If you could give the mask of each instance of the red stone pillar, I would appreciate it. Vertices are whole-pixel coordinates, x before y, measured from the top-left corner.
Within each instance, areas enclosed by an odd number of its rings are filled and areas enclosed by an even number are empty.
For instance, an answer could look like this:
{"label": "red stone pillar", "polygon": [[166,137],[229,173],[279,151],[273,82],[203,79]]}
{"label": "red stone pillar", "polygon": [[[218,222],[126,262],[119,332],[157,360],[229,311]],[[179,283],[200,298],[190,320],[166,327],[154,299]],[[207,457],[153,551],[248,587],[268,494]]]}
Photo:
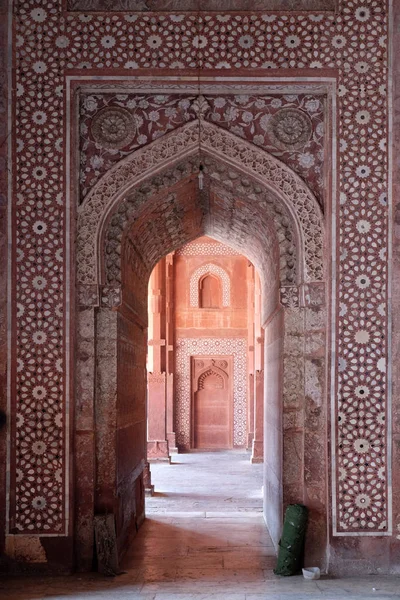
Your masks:
{"label": "red stone pillar", "polygon": [[165,258],[165,275],[166,281],[165,285],[166,291],[166,374],[167,378],[166,383],[166,409],[167,413],[166,420],[166,432],[169,450],[169,454],[178,452],[176,441],[174,405],[174,374],[175,370],[174,351],[174,338],[175,326],[174,303],[174,254],[172,253]]}
{"label": "red stone pillar", "polygon": [[263,433],[264,425],[264,331],[261,324],[261,287],[258,275],[256,273],[255,282],[254,322],[255,326],[255,357],[254,396],[254,437],[252,445],[252,450],[251,463],[259,463],[263,462],[264,450],[264,437]]}
{"label": "red stone pillar", "polygon": [[170,460],[166,432],[166,353],[165,349],[166,339],[165,281],[165,258],[156,265],[151,275],[149,285],[149,325],[148,358],[148,431],[147,453],[148,460]]}
{"label": "red stone pillar", "polygon": [[248,266],[247,289],[247,304],[248,310],[247,317],[248,339],[248,399],[247,422],[247,448],[251,450],[254,438],[254,394],[255,386],[254,378],[255,342],[255,326],[254,322],[255,308],[254,302],[255,286],[255,272],[254,267],[250,262]]}

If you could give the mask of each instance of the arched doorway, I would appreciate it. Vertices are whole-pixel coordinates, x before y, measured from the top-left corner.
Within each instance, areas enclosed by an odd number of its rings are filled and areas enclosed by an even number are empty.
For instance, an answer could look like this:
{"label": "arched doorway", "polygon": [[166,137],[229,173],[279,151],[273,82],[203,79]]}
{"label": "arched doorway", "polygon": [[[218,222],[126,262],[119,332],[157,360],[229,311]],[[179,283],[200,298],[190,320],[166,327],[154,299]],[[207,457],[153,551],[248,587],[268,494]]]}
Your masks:
{"label": "arched doorway", "polygon": [[[311,508],[308,555],[311,559],[325,547],[327,502],[326,489],[326,328],[323,247],[323,219],[320,208],[305,184],[285,165],[264,151],[209,123],[201,122],[201,126],[191,123],[161,138],[117,164],[95,187],[79,209],[77,237],[77,275],[79,314],[77,337],[77,390],[85,389],[86,398],[93,398],[88,411],[93,428],[93,474],[84,476],[77,465],[77,560],[84,562],[92,553],[92,531],[89,527],[95,513],[113,512],[116,521],[118,545],[121,551],[132,527],[139,526],[144,516],[143,484],[146,464],[146,366],[147,284],[152,268],[163,256],[202,235],[225,241],[248,257],[260,271],[262,294],[262,323],[265,330],[265,374],[266,378],[265,427],[268,432],[265,450],[264,515],[273,540],[278,543],[284,504],[303,501]],[[198,176],[201,163],[204,181],[200,187]],[[88,355],[91,372],[87,379]]]}

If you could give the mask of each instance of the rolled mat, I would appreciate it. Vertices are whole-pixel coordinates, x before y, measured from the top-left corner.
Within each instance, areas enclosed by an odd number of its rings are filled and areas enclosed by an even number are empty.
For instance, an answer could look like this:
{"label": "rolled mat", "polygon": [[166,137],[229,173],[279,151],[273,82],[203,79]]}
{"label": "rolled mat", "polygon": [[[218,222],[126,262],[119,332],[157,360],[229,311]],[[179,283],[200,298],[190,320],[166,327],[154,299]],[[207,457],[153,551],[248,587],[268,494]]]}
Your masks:
{"label": "rolled mat", "polygon": [[276,569],[273,570],[276,575],[289,576],[297,574],[302,566],[305,533],[307,524],[308,514],[308,509],[304,505],[298,504],[288,506],[286,510],[282,534],[279,544],[279,551]]}

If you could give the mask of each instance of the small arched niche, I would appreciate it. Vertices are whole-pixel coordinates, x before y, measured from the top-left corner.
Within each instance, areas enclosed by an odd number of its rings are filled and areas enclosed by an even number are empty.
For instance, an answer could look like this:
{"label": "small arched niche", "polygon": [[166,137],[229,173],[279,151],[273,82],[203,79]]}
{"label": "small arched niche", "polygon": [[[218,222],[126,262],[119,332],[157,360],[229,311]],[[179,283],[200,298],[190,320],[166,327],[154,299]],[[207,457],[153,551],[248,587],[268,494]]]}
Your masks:
{"label": "small arched niche", "polygon": [[199,303],[199,308],[208,309],[220,309],[222,306],[222,283],[219,277],[207,272],[199,281],[198,291]]}

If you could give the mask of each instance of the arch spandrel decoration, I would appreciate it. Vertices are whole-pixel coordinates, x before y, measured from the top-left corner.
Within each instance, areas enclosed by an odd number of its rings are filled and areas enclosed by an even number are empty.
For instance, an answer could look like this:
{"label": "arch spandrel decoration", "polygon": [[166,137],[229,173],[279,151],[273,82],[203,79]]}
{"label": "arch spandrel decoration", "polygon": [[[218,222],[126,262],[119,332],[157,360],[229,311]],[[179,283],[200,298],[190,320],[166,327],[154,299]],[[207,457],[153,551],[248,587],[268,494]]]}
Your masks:
{"label": "arch spandrel decoration", "polygon": [[208,263],[197,268],[192,274],[190,278],[190,306],[194,308],[199,308],[199,282],[202,277],[208,274],[214,274],[222,281],[222,307],[229,307],[231,302],[231,285],[230,278],[227,272],[221,267],[212,263]]}
{"label": "arch spandrel decoration", "polygon": [[123,160],[107,173],[93,189],[79,209],[77,235],[77,283],[88,285],[99,283],[99,257],[102,228],[108,216],[123,198],[127,191],[157,172],[189,155],[202,151],[212,156],[217,153],[220,159],[258,180],[261,184],[270,189],[280,198],[292,215],[298,230],[300,246],[299,250],[303,257],[303,281],[321,281],[323,277],[323,220],[320,207],[312,193],[300,178],[286,165],[263,150],[210,123],[201,120],[201,135],[199,147],[199,123],[194,121],[156,140]]}

